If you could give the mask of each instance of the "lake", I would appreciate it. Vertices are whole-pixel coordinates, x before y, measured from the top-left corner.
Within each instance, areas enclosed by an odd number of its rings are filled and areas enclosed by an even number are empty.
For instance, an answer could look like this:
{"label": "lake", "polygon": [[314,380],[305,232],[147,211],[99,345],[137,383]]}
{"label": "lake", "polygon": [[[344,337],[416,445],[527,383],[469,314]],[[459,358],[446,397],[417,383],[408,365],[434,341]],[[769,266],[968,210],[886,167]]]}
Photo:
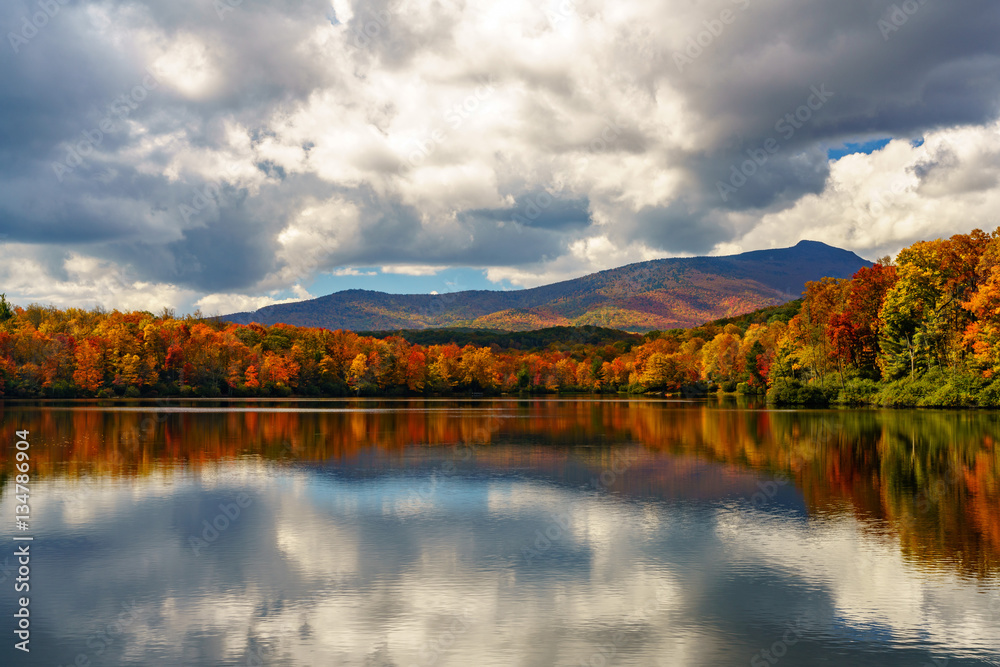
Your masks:
{"label": "lake", "polygon": [[[990,412],[845,410],[787,411],[731,401],[549,399],[375,400],[1,404],[0,489],[2,665],[355,665],[359,666],[864,665],[1000,665],[1000,414]],[[30,430],[30,529],[15,529],[15,430]],[[30,655],[13,648],[18,596],[30,595]],[[30,593],[15,593],[15,547],[30,543]]]}

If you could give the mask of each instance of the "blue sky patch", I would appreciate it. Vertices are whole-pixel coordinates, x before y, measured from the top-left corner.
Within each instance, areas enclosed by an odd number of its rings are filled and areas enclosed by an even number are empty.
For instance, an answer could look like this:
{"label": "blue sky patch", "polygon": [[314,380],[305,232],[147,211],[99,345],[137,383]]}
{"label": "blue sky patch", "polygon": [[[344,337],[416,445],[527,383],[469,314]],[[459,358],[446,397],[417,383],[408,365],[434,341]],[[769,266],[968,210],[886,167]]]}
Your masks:
{"label": "blue sky patch", "polygon": [[828,159],[836,161],[848,155],[860,153],[866,154],[870,154],[886,146],[893,138],[889,137],[856,143],[848,142],[844,143],[842,147],[828,149]]}
{"label": "blue sky patch", "polygon": [[444,293],[468,290],[488,290],[521,289],[505,280],[500,283],[493,283],[486,279],[486,271],[482,269],[458,268],[447,268],[433,275],[418,276],[395,273],[385,273],[378,267],[359,267],[353,270],[357,275],[334,275],[330,273],[321,274],[313,282],[306,286],[309,292],[315,296],[320,296],[348,289],[364,289],[399,294],[424,294],[433,292]]}

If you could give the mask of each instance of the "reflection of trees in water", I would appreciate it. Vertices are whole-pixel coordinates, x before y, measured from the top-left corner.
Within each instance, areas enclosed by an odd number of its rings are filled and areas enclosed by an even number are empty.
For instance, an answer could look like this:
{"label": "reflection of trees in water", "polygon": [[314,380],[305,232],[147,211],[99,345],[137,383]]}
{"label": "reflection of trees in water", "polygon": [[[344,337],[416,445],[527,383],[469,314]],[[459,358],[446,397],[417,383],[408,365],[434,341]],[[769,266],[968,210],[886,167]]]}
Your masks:
{"label": "reflection of trees in water", "polygon": [[[568,480],[599,473],[613,464],[614,448],[639,446],[635,461],[614,485],[615,492],[666,497],[706,497],[729,486],[742,487],[757,469],[791,476],[814,516],[850,513],[873,527],[884,522],[899,535],[907,556],[924,563],[950,563],[965,572],[979,574],[1000,569],[1000,451],[995,447],[1000,431],[1000,414],[982,412],[837,410],[815,411],[770,411],[691,403],[526,400],[482,402],[442,402],[417,400],[395,403],[371,402],[311,403],[302,407],[370,408],[374,411],[169,413],[49,409],[6,405],[0,412],[5,426],[31,430],[33,475],[141,475],[179,463],[193,469],[218,460],[250,455],[270,460],[349,461],[377,451],[376,466],[418,465],[404,454],[411,445],[447,446],[466,442],[485,443],[476,449],[475,461],[492,466],[530,470]],[[703,470],[706,463],[723,464],[723,472],[693,489],[685,471]],[[13,441],[0,443],[0,490],[13,465]],[[296,404],[269,404],[288,409]]]}

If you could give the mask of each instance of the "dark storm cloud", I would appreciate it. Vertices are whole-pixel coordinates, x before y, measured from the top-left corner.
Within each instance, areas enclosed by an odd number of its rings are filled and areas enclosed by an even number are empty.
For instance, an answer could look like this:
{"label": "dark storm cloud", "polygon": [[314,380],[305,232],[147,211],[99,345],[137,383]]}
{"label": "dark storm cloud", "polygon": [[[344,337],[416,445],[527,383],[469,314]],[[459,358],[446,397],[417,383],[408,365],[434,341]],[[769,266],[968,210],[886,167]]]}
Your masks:
{"label": "dark storm cloud", "polygon": [[509,208],[471,210],[463,214],[463,219],[479,219],[485,221],[517,223],[524,226],[561,231],[578,230],[590,225],[589,203],[586,198],[563,199],[557,194],[552,194],[544,189],[517,195],[513,206]]}
{"label": "dark storm cloud", "polygon": [[248,209],[244,202],[221,206],[209,224],[185,230],[182,239],[161,245],[140,242],[115,244],[109,248],[108,257],[123,263],[128,262],[142,268],[142,275],[144,279],[170,283],[199,290],[230,291],[259,281],[274,267],[273,238],[267,221],[262,221]]}
{"label": "dark storm cloud", "polygon": [[583,214],[579,209],[571,210],[572,203],[551,204],[557,211],[547,222],[536,227],[526,227],[504,223],[511,219],[494,210],[481,215],[474,211],[460,216],[457,228],[450,228],[446,234],[437,233],[435,226],[422,224],[416,209],[393,202],[374,199],[360,198],[354,202],[364,207],[366,224],[362,228],[363,242],[329,259],[329,267],[344,265],[370,266],[386,263],[412,263],[415,259],[424,264],[511,265],[554,257],[562,252],[563,236],[559,233],[564,227],[557,223],[558,216],[569,218]]}
{"label": "dark storm cloud", "polygon": [[900,28],[885,40],[877,22],[891,18],[901,3],[882,2],[842,3],[814,0],[810,2],[753,3],[684,73],[669,68],[671,83],[683,89],[688,99],[709,118],[725,116],[731,136],[760,136],[770,132],[777,120],[803,103],[811,85],[825,84],[837,94],[818,116],[798,133],[793,143],[807,143],[817,138],[858,131],[909,134],[933,127],[991,120],[996,115],[999,86],[1000,44],[994,37],[1000,24],[1000,5],[984,0],[964,3],[961,13],[946,3],[922,3]]}
{"label": "dark storm cloud", "polygon": [[636,213],[632,224],[644,233],[651,242],[673,254],[691,254],[700,255],[707,254],[716,244],[719,237],[724,236],[730,231],[718,217],[699,209],[690,207],[685,201],[679,200],[666,207],[645,207]]}
{"label": "dark storm cloud", "polygon": [[[773,131],[766,139],[746,143],[738,148],[715,156],[692,160],[690,168],[700,186],[691,196],[699,198],[701,213],[707,213],[715,209],[733,210],[760,209],[790,205],[804,194],[821,192],[829,171],[826,151],[816,145],[798,151],[782,146],[778,140],[779,134]],[[767,151],[774,145],[775,154]]]}

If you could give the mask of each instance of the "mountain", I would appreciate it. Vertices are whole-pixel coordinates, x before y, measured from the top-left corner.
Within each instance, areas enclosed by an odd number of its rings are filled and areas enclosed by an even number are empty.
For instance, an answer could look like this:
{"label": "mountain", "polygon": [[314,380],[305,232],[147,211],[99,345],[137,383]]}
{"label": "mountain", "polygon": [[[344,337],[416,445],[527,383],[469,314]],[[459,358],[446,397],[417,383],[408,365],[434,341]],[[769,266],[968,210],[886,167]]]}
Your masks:
{"label": "mountain", "polygon": [[711,320],[732,316],[793,300],[803,291],[805,283],[827,277],[846,278],[872,263],[851,252],[814,241],[803,241],[790,248],[756,251],[722,257],[671,258],[637,263],[531,289],[507,291],[475,290],[436,295],[401,295],[354,289],[300,302],[269,306],[253,312],[234,313],[221,319],[243,324],[255,322],[265,325],[281,322],[294,325],[360,331],[411,329],[452,326],[522,331],[547,327],[592,325],[639,332],[696,326]]}

